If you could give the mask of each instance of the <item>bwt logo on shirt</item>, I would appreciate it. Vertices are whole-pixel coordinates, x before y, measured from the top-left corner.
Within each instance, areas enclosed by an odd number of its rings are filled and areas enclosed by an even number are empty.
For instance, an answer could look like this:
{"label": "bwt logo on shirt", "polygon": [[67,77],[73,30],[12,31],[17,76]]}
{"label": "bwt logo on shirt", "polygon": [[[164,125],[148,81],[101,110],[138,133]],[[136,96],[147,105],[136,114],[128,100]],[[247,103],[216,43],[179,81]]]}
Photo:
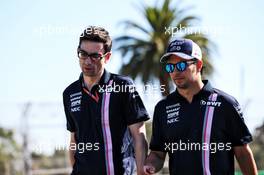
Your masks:
{"label": "bwt logo on shirt", "polygon": [[201,100],[200,103],[202,105],[211,106],[216,107],[220,107],[221,106],[221,102],[215,101],[207,101]]}

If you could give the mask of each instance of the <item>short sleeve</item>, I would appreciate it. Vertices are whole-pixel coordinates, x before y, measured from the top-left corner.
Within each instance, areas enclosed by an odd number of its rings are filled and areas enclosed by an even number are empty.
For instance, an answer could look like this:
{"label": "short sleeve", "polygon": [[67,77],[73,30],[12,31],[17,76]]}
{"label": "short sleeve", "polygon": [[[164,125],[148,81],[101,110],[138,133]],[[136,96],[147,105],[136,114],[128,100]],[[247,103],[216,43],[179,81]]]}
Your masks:
{"label": "short sleeve", "polygon": [[228,115],[227,122],[227,132],[229,133],[230,139],[231,142],[233,146],[241,146],[248,143],[252,141],[252,136],[249,131],[244,121],[243,114],[241,108],[239,104],[236,100],[234,100],[231,105],[231,107],[229,111],[230,114]]}
{"label": "short sleeve", "polygon": [[66,124],[67,130],[71,132],[75,132],[76,131],[74,122],[70,112],[69,99],[66,93],[64,91],[63,96],[63,100],[64,110],[66,118]]}
{"label": "short sleeve", "polygon": [[153,151],[160,151],[164,152],[164,140],[162,136],[162,128],[161,124],[162,124],[161,118],[159,114],[160,114],[159,108],[156,105],[154,112],[153,120],[152,125],[152,134],[150,144],[150,149]]}
{"label": "short sleeve", "polygon": [[132,81],[127,81],[126,83],[125,90],[123,98],[124,111],[127,125],[129,125],[134,124],[139,122],[148,120],[149,118],[149,116],[146,110],[142,100],[137,91]]}

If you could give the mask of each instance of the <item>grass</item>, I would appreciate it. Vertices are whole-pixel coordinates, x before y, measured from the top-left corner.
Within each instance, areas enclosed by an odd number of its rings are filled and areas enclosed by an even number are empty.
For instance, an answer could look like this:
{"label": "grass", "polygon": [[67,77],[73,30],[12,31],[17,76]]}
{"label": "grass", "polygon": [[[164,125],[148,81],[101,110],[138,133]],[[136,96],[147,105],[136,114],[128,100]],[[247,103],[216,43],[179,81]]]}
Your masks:
{"label": "grass", "polygon": [[[259,170],[258,173],[260,175],[264,175],[264,170]],[[237,171],[236,170],[235,175],[243,175],[241,172]]]}

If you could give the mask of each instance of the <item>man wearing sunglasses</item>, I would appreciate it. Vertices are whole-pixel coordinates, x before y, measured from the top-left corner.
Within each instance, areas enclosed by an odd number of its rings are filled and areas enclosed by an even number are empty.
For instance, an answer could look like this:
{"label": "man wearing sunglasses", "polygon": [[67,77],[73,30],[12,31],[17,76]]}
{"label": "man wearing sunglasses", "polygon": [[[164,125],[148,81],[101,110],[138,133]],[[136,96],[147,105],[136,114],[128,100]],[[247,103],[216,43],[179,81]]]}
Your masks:
{"label": "man wearing sunglasses", "polygon": [[234,154],[244,175],[253,175],[257,174],[257,170],[252,153],[247,143],[252,142],[252,137],[247,127],[244,122],[243,116],[238,102],[231,96],[218,89],[213,88],[207,80],[202,81],[201,74],[203,64],[202,59],[202,52],[198,45],[191,40],[187,39],[176,39],[171,42],[168,47],[167,52],[160,60],[164,65],[165,72],[169,74],[172,80],[176,86],[176,90],[158,103],[155,108],[153,121],[152,136],[150,147],[151,151],[145,163],[144,170],[146,174],[152,174],[157,172],[162,168],[167,152],[169,156],[169,170],[171,175],[211,175],[229,175],[234,174]]}
{"label": "man wearing sunglasses", "polygon": [[69,152],[70,161],[73,168],[71,175],[133,175],[137,166],[137,172],[139,175],[143,174],[143,167],[147,152],[147,145],[145,135],[145,128],[144,121],[149,119],[148,114],[138,93],[133,87],[133,81],[127,77],[110,73],[104,68],[111,56],[111,49],[112,41],[107,31],[103,27],[90,26],[84,30],[80,37],[77,53],[79,63],[82,72],[78,80],[68,86],[63,93],[63,100],[67,123],[67,128],[71,133],[70,147]]}

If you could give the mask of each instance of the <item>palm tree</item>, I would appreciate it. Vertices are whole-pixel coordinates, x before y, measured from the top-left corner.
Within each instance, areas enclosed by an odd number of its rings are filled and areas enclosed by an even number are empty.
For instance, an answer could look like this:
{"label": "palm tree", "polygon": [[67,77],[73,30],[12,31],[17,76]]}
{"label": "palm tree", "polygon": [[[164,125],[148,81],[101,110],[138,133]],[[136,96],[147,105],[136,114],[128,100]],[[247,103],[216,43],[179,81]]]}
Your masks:
{"label": "palm tree", "polygon": [[130,75],[134,79],[139,76],[140,76],[144,84],[148,83],[151,80],[158,79],[161,85],[165,85],[165,92],[161,92],[163,96],[168,95],[170,91],[169,75],[165,73],[159,61],[161,56],[165,53],[166,48],[170,40],[172,35],[179,37],[192,39],[195,42],[201,47],[203,54],[203,59],[206,70],[204,71],[204,75],[210,75],[213,69],[210,59],[209,60],[211,51],[210,47],[212,44],[204,34],[200,33],[185,33],[174,30],[186,28],[194,26],[195,22],[200,21],[197,17],[189,15],[185,15],[188,9],[179,9],[175,7],[171,8],[172,2],[171,0],[164,0],[163,4],[160,7],[157,3],[155,6],[149,6],[143,5],[141,11],[146,24],[139,24],[129,20],[122,22],[122,23],[126,29],[131,29],[138,32],[139,36],[134,36],[126,34],[118,37],[114,40],[117,50],[121,51],[123,59],[123,65],[121,69],[121,74]]}

